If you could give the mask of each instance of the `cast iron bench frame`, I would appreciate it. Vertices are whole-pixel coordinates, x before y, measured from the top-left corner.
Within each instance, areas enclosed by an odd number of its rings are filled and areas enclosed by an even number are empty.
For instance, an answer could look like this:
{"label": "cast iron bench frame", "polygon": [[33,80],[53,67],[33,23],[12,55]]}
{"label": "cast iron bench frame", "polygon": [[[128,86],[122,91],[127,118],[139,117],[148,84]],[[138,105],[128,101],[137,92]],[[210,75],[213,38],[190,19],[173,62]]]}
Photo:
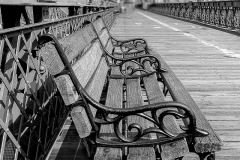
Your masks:
{"label": "cast iron bench frame", "polygon": [[[208,121],[201,111],[198,106],[187,91],[183,85],[173,72],[160,55],[149,48],[145,39],[141,40],[137,39],[135,42],[133,38],[133,41],[128,41],[133,47],[128,48],[126,47],[124,51],[124,49],[120,48],[124,56],[131,54],[137,55],[140,53],[155,55],[163,67],[167,72],[161,71],[159,76],[161,80],[164,85],[164,92],[165,97],[169,93],[174,101],[180,102],[187,105],[194,113],[197,118],[197,126],[203,129],[210,134],[207,136],[201,137],[197,137],[194,139],[192,144],[188,147],[190,152],[194,152],[199,155],[200,159],[215,159],[215,152],[221,150],[222,145],[223,145],[221,140],[217,134],[213,129]],[[122,45],[120,41],[114,38],[111,34],[104,20],[100,15],[95,22],[91,22],[98,37],[101,41],[98,31],[99,30],[96,23],[103,25],[102,29],[106,29],[109,35],[109,40],[112,40],[112,42],[115,46],[119,47],[118,43]],[[130,53],[131,49],[136,50],[138,43],[144,46],[133,53]],[[104,47],[105,52],[111,57],[111,53]],[[125,46],[129,46],[125,43],[124,47]],[[115,53],[116,54],[122,54],[120,53]],[[113,50],[113,55],[114,53],[114,48]],[[189,122],[185,122],[185,124]]]}
{"label": "cast iron bench frame", "polygon": [[[163,102],[155,104],[140,106],[133,108],[124,108],[118,109],[105,106],[95,101],[84,89],[78,80],[61,45],[53,35],[47,34],[40,37],[39,42],[40,46],[47,42],[52,42],[66,68],[60,73],[54,76],[56,77],[65,74],[69,75],[81,100],[77,101],[70,106],[72,107],[81,105],[85,108],[89,120],[92,126],[92,133],[87,137],[88,142],[87,143],[91,145],[93,149],[90,155],[93,157],[94,151],[98,147],[117,147],[121,148],[128,147],[140,147],[153,146],[167,143],[186,138],[188,139],[188,144],[194,143],[194,138],[208,135],[208,133],[196,127],[196,121],[195,114],[187,106],[182,103],[177,102],[177,97],[175,102]],[[110,65],[108,61],[109,68],[119,66],[121,75],[107,75],[111,78],[118,78],[128,79],[141,78],[156,74],[159,80],[161,80],[164,84],[164,90],[166,96],[168,90],[165,90],[167,87],[171,93],[172,92],[171,88],[166,77],[167,74],[173,74],[169,67],[165,63],[160,56],[149,54],[147,46],[143,49],[133,52],[135,56],[134,57],[120,58],[116,57],[107,50],[103,44],[100,37],[96,36],[100,43],[107,62],[109,58],[112,60]],[[129,130],[134,128],[138,130],[138,134],[133,137],[129,138],[119,132],[118,126],[119,122],[124,118],[132,115],[138,115],[154,123],[155,124],[155,128],[142,129],[139,124],[131,124]],[[185,131],[177,135],[171,134],[165,126],[163,120],[165,116],[170,114],[179,118],[188,119],[185,123],[186,127],[180,128]],[[104,140],[99,137],[99,124],[115,124],[114,131],[118,140]],[[150,133],[158,133],[163,134],[168,138],[159,138],[151,140],[141,140],[145,135]],[[130,74],[123,73],[125,72],[120,69],[129,62],[132,63],[137,64],[138,68],[132,70]],[[104,119],[94,117],[90,109],[90,105],[98,110],[103,118]],[[157,117],[157,109],[170,108],[174,107],[179,110],[166,110]],[[126,51],[121,49],[124,57],[132,50],[132,47]],[[146,62],[152,66],[150,70],[145,67]],[[138,71],[144,72],[144,75],[134,75]],[[117,41],[114,46],[120,46],[124,43],[118,43],[121,41]],[[109,114],[119,115],[118,116],[110,119]],[[142,113],[147,111],[151,111],[151,116]],[[208,155],[213,152],[207,152],[207,156],[214,157],[214,154]],[[137,53],[141,53],[145,51],[145,55],[136,55]],[[166,70],[166,72],[161,68],[162,64]],[[140,39],[141,43],[147,41]],[[97,31],[95,28],[94,32],[98,35]],[[121,54],[120,52],[115,55]],[[127,43],[128,41],[122,41]],[[130,40],[134,41],[135,39]]]}

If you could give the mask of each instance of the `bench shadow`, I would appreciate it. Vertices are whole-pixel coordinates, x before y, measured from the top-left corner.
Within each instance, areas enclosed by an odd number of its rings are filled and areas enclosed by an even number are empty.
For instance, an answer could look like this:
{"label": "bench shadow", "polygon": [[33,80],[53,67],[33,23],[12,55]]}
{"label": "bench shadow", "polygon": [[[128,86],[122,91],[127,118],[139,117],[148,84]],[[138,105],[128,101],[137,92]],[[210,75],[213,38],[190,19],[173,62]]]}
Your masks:
{"label": "bench shadow", "polygon": [[89,159],[87,153],[87,152],[83,144],[83,141],[79,136],[75,127],[75,126],[70,117],[69,116],[65,123],[62,130],[57,139],[55,143],[51,152],[48,160],[73,160],[82,159],[87,160]]}

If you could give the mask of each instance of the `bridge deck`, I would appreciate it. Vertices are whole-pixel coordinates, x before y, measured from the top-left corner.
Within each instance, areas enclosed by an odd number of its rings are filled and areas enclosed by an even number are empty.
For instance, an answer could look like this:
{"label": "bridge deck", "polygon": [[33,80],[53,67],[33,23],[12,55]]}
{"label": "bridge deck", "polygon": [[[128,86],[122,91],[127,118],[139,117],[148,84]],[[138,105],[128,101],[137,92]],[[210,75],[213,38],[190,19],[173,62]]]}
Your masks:
{"label": "bridge deck", "polygon": [[[123,14],[118,17],[115,25],[112,30],[113,35],[123,39],[134,37],[143,37],[147,39],[151,48],[158,52],[162,56],[182,82],[190,93],[214,128],[223,141],[224,145],[223,150],[216,153],[217,160],[228,160],[226,159],[236,160],[240,160],[240,71],[240,37],[209,28],[204,27],[151,13],[140,10],[136,10],[131,14]],[[81,159],[86,159],[86,152],[70,120],[68,120],[54,147],[49,159]],[[198,160],[197,155],[190,154],[183,159],[192,160]]]}

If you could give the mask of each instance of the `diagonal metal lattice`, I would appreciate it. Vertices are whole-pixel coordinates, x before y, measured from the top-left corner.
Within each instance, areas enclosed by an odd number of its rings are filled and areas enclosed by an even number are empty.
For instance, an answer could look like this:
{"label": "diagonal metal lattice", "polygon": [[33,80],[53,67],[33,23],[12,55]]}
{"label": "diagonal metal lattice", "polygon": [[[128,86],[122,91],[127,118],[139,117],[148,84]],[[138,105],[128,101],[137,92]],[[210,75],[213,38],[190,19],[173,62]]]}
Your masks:
{"label": "diagonal metal lattice", "polygon": [[59,38],[65,37],[83,27],[84,23],[87,21],[94,21],[98,15],[103,16],[106,21],[110,29],[115,19],[115,15],[113,13],[117,8],[110,8],[110,9],[86,15],[81,15],[68,17],[51,22],[46,22],[5,30],[0,31],[0,78],[1,82],[0,87],[0,160],[25,159],[37,160],[46,156],[61,128],[69,112],[68,106],[66,107],[52,78],[44,68],[44,65],[40,54],[37,47],[38,36],[48,32]]}

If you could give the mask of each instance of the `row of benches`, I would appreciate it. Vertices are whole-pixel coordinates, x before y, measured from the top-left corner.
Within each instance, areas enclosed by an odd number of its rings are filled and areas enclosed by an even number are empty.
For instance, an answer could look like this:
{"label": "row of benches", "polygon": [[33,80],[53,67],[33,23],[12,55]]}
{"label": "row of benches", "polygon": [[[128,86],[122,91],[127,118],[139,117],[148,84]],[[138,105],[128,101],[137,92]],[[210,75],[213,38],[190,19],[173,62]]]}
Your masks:
{"label": "row of benches", "polygon": [[215,159],[214,152],[220,150],[222,144],[220,139],[214,131],[198,107],[182,84],[162,58],[148,48],[147,42],[143,39],[139,38],[121,41],[114,38],[110,33],[103,19],[99,17],[94,23],[88,23],[85,27],[71,35],[58,41],[53,35],[47,34],[40,37],[39,42],[40,52],[43,58],[45,67],[49,73],[55,77],[54,79],[63,98],[66,105],[71,105],[72,108],[71,115],[80,137],[83,138],[86,148],[91,159],[127,159],[131,160],[136,159],[180,159],[190,151],[198,154],[201,159]]}

